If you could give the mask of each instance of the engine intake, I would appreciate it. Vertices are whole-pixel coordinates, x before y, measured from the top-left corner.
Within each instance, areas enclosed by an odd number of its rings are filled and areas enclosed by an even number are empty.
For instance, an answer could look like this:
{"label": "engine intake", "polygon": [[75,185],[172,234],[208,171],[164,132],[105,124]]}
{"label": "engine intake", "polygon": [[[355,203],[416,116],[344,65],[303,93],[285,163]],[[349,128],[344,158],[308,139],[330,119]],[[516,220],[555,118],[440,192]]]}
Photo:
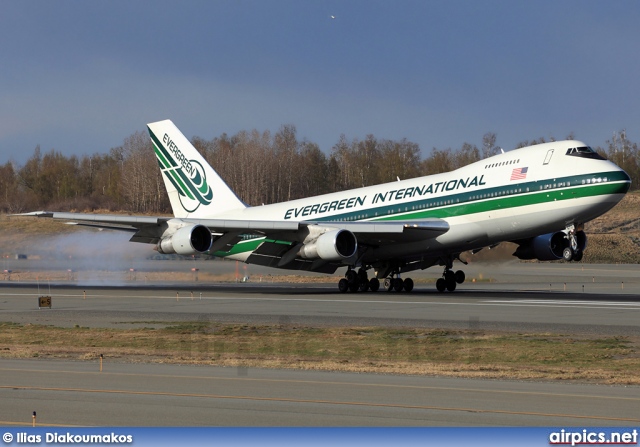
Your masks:
{"label": "engine intake", "polygon": [[[535,259],[543,261],[558,260],[563,258],[563,250],[571,244],[569,240],[564,232],[556,232],[538,236],[520,244],[513,255],[523,260],[530,260]],[[576,236],[579,250],[582,251],[585,249],[587,241],[586,234],[582,231],[577,231]]]}
{"label": "engine intake", "polygon": [[210,248],[212,244],[212,235],[209,229],[202,225],[191,225],[182,227],[165,237],[158,243],[157,248],[159,253],[170,254],[190,255],[207,252]]}
{"label": "engine intake", "polygon": [[321,259],[329,261],[336,261],[351,257],[357,252],[357,240],[354,234],[347,230],[340,229],[326,232],[322,234],[314,241],[303,245],[298,254],[301,257],[307,259]]}

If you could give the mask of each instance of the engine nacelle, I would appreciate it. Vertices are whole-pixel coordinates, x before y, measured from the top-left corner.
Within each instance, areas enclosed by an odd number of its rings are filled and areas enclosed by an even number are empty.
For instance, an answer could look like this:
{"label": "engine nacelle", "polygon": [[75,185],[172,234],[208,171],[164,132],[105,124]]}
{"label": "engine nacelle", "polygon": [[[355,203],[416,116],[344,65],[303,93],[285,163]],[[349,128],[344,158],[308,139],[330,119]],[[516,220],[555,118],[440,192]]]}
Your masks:
{"label": "engine nacelle", "polygon": [[301,257],[307,259],[321,259],[331,261],[343,260],[352,256],[357,252],[357,240],[354,234],[347,230],[340,229],[325,232],[313,241],[303,245],[298,254]]}
{"label": "engine nacelle", "polygon": [[[570,241],[564,232],[556,232],[538,236],[520,245],[513,254],[520,259],[527,260],[537,259],[543,261],[558,260],[563,258],[563,250],[570,245]],[[583,251],[586,247],[587,240],[586,235],[583,231],[577,231],[576,236],[579,250]]]}
{"label": "engine nacelle", "polygon": [[169,254],[191,255],[199,253],[203,253],[209,250],[212,244],[212,235],[210,230],[206,227],[202,225],[188,225],[180,228],[167,236],[163,237],[157,245],[158,253]]}

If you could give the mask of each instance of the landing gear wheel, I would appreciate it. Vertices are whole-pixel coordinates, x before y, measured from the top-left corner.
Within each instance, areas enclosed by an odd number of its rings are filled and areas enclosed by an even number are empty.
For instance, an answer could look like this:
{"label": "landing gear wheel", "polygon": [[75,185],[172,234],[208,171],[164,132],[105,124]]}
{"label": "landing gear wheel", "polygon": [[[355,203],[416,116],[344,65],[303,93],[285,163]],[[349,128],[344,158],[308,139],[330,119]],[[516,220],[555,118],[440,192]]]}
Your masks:
{"label": "landing gear wheel", "polygon": [[573,249],[572,251],[571,247],[565,247],[562,254],[563,261],[569,262],[573,260],[574,256]]}
{"label": "landing gear wheel", "polygon": [[455,280],[453,281],[446,281],[446,289],[450,292],[451,292],[455,291],[456,287],[457,284]]}
{"label": "landing gear wheel", "polygon": [[353,283],[348,285],[349,289],[349,292],[354,293],[358,291],[360,286],[361,285],[357,282],[355,282]]}
{"label": "landing gear wheel", "polygon": [[393,287],[396,292],[400,292],[402,291],[404,286],[403,281],[401,278],[396,278],[394,279],[393,280]]}
{"label": "landing gear wheel", "polygon": [[346,278],[341,278],[343,279],[340,279],[338,284],[338,288],[341,293],[345,293],[349,290],[349,286],[348,282]]}
{"label": "landing gear wheel", "polygon": [[357,273],[353,270],[349,270],[345,273],[345,277],[349,284],[357,283],[358,277]]}
{"label": "landing gear wheel", "polygon": [[447,283],[454,282],[456,281],[456,277],[455,273],[451,270],[446,270],[443,276],[445,280]]}
{"label": "landing gear wheel", "polygon": [[466,277],[465,273],[461,270],[459,270],[455,272],[455,281],[457,284],[461,284],[465,282]]}
{"label": "landing gear wheel", "polygon": [[359,283],[359,291],[362,292],[367,292],[369,289],[370,285],[368,280],[366,280]]}
{"label": "landing gear wheel", "polygon": [[439,292],[441,293],[445,291],[446,287],[446,282],[444,278],[439,278],[436,282],[436,287],[438,291]]}
{"label": "landing gear wheel", "polygon": [[380,286],[380,282],[377,278],[373,278],[369,280],[369,288],[372,292],[376,292],[379,290]]}
{"label": "landing gear wheel", "polygon": [[403,282],[403,287],[406,292],[410,292],[412,291],[414,287],[414,283],[412,279],[410,278],[406,278]]}
{"label": "landing gear wheel", "polygon": [[383,282],[383,286],[384,288],[387,292],[391,292],[393,289],[393,278],[385,278]]}

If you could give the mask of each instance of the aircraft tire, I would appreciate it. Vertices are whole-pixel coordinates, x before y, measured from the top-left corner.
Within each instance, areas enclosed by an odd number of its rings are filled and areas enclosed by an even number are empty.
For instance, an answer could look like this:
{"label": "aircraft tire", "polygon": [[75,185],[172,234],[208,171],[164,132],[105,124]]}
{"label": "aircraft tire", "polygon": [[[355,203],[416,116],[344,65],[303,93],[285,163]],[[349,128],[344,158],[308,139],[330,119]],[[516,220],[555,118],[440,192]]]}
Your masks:
{"label": "aircraft tire", "polygon": [[573,250],[569,247],[565,247],[562,254],[562,257],[564,261],[569,262],[573,260],[574,256]]}
{"label": "aircraft tire", "polygon": [[385,278],[383,282],[383,286],[386,291],[389,292],[393,291],[393,278]]}
{"label": "aircraft tire", "polygon": [[376,292],[379,290],[380,286],[380,281],[376,278],[372,278],[369,282],[369,288],[372,292]]}
{"label": "aircraft tire", "polygon": [[436,282],[436,287],[438,291],[439,292],[441,293],[445,291],[446,289],[446,281],[443,279],[445,278],[439,278]]}
{"label": "aircraft tire", "polygon": [[455,274],[452,270],[448,270],[448,268],[444,273],[444,279],[447,283],[451,282],[455,282],[456,279]]}
{"label": "aircraft tire", "polygon": [[453,281],[446,281],[446,289],[450,292],[451,292],[455,291],[457,284],[455,280]]}
{"label": "aircraft tire", "polygon": [[394,278],[393,281],[393,288],[396,292],[400,292],[402,291],[404,286],[403,281],[401,278]]}
{"label": "aircraft tire", "polygon": [[466,277],[465,273],[461,270],[459,270],[455,272],[455,282],[459,284],[463,284],[466,278]]}
{"label": "aircraft tire", "polygon": [[340,279],[338,284],[338,288],[341,293],[345,293],[349,290],[349,286],[348,282],[346,278],[341,278],[343,279]]}
{"label": "aircraft tire", "polygon": [[406,278],[403,282],[403,287],[404,291],[409,292],[411,292],[412,291],[414,287],[414,283],[412,279],[410,278]]}

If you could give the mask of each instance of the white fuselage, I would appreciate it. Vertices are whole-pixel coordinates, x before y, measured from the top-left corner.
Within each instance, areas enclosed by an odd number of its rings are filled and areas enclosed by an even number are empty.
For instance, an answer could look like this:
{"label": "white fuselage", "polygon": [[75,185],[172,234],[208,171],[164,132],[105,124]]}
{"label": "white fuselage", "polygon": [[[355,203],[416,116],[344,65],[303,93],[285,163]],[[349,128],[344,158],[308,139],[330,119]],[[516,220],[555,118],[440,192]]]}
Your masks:
{"label": "white fuselage", "polygon": [[[404,244],[386,245],[367,254],[373,258],[426,253],[435,254],[440,250],[451,252],[479,248],[505,241],[517,240],[564,229],[567,225],[584,223],[604,213],[621,200],[629,186],[629,178],[620,168],[606,160],[568,156],[566,152],[571,148],[586,145],[576,141],[560,141],[533,146],[500,154],[447,173],[405,180],[270,205],[251,207],[214,216],[218,219],[235,219],[265,221],[303,221],[308,222],[400,220],[404,221],[437,218],[447,221],[452,229],[434,239]],[[234,258],[245,260],[249,253],[238,253]]]}

